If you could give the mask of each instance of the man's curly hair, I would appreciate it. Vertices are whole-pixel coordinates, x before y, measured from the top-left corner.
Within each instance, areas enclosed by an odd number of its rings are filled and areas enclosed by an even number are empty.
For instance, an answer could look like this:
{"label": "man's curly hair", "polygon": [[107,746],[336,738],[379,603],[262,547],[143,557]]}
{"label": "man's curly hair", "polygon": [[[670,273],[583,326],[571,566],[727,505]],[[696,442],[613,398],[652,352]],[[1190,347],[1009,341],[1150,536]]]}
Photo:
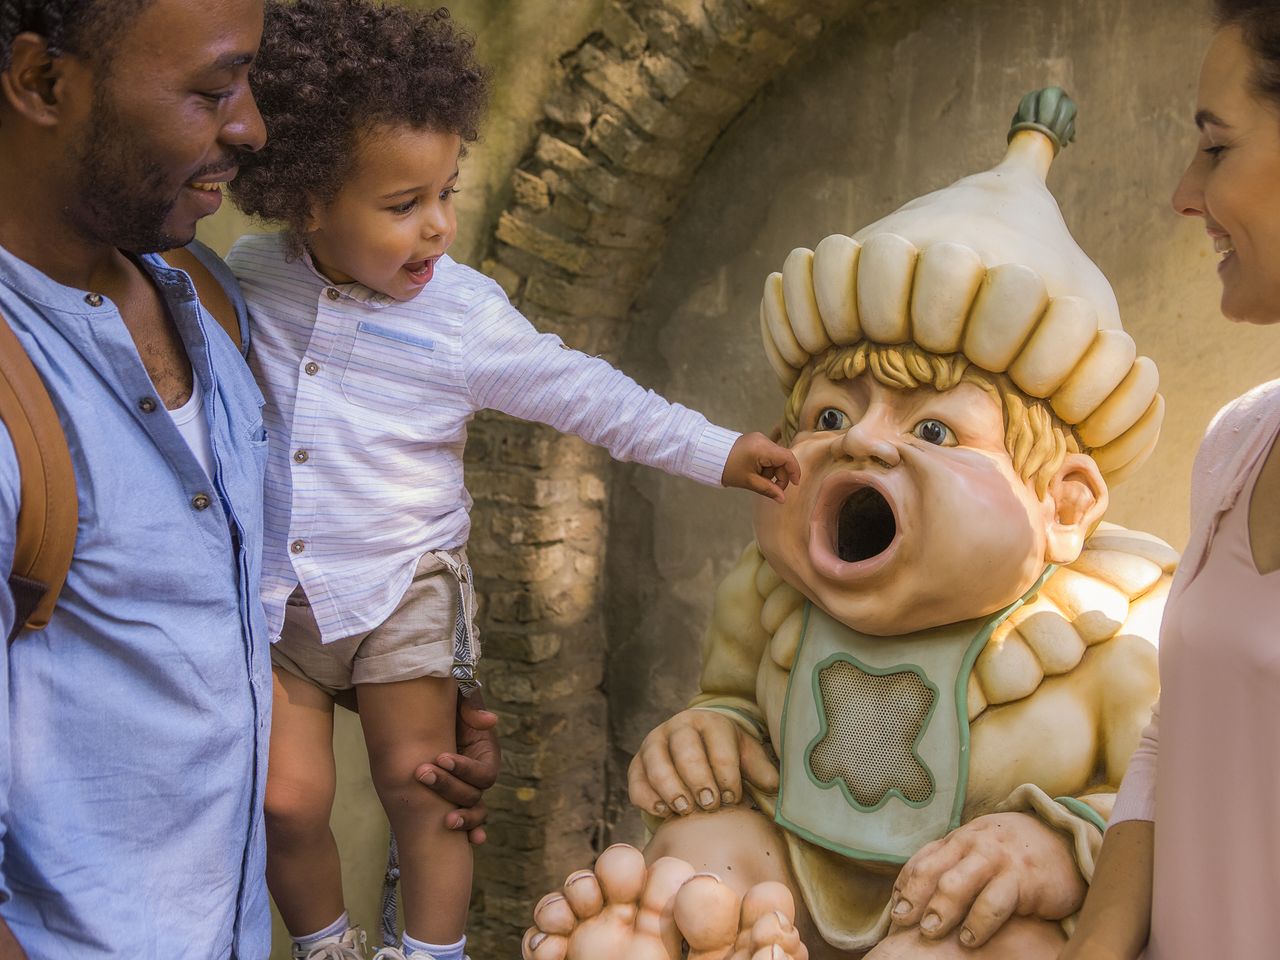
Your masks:
{"label": "man's curly hair", "polygon": [[368,0],[267,0],[262,47],[249,78],[269,135],[265,148],[245,158],[229,192],[236,205],[247,214],[281,224],[297,249],[312,209],[333,201],[350,172],[363,134],[380,125],[401,125],[460,136],[464,143],[476,141],[487,99],[488,75],[474,57],[474,40],[459,29],[446,9],[424,10]]}

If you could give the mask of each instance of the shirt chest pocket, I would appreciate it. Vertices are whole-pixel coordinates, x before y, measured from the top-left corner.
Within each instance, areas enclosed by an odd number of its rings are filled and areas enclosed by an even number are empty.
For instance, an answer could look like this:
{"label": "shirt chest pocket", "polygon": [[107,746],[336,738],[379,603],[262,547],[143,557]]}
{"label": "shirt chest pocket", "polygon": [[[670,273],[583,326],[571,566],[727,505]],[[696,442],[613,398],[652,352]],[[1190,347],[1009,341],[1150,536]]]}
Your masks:
{"label": "shirt chest pocket", "polygon": [[407,412],[425,403],[431,391],[431,375],[434,361],[435,343],[431,338],[370,321],[359,321],[340,381],[341,391],[347,401],[359,407],[386,413]]}

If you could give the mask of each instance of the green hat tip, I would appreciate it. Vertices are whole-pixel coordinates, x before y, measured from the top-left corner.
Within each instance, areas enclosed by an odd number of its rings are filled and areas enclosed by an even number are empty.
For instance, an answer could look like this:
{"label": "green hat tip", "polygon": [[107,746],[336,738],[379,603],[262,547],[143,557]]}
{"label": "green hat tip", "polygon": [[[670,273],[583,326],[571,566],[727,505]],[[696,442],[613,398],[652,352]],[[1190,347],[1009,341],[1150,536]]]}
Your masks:
{"label": "green hat tip", "polygon": [[1019,132],[1025,130],[1036,130],[1050,139],[1054,146],[1055,154],[1075,139],[1075,120],[1077,112],[1076,104],[1062,88],[1054,86],[1030,92],[1023,97],[1013,118],[1009,134],[1009,141]]}

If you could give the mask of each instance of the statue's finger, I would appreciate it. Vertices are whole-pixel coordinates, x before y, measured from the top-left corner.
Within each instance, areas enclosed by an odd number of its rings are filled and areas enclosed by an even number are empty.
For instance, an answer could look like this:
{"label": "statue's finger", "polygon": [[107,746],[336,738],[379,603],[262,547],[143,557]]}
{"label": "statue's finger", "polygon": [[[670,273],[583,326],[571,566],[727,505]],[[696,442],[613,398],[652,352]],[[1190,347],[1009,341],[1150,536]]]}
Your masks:
{"label": "statue's finger", "polygon": [[740,742],[739,731],[736,725],[726,718],[718,717],[721,722],[704,724],[700,729],[714,780],[719,803],[736,804],[742,797]]}
{"label": "statue's finger", "polygon": [[704,810],[713,810],[719,808],[720,794],[711,766],[708,748],[699,729],[691,724],[681,726],[673,730],[669,743],[670,754],[677,774],[690,791],[691,798],[698,807]]}
{"label": "statue's finger", "polygon": [[741,774],[748,781],[768,793],[776,793],[779,781],[778,770],[770,758],[764,746],[744,731],[739,732],[739,751]]}
{"label": "statue's finger", "polygon": [[655,738],[642,745],[639,756],[643,765],[644,775],[650,785],[659,795],[670,811],[680,814],[688,813],[692,809],[691,792],[677,773],[669,752],[667,742],[664,738]]}
{"label": "statue's finger", "polygon": [[670,813],[669,808],[649,782],[643,763],[638,755],[633,757],[628,769],[628,785],[630,802],[638,808],[649,812],[659,817],[666,818]]}
{"label": "statue's finger", "polygon": [[930,939],[939,939],[951,933],[965,917],[977,898],[995,876],[996,870],[991,861],[984,857],[968,854],[937,876],[934,891],[919,922],[921,932]]}
{"label": "statue's finger", "polygon": [[958,938],[965,947],[978,947],[986,943],[1013,915],[1017,907],[1019,898],[1019,882],[1012,872],[1006,871],[998,874],[990,881],[976,898],[961,927]]}

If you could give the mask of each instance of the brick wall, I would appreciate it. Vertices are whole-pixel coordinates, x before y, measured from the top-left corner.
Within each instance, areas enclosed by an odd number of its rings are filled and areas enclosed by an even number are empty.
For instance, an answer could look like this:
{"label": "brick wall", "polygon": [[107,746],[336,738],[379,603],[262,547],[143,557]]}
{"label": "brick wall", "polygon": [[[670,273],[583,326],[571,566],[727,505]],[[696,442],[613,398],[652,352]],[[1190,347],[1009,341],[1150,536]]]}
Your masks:
{"label": "brick wall", "polygon": [[[732,119],[803,50],[849,11],[875,5],[855,0],[618,0],[606,4],[600,30],[560,59],[564,77],[547,101],[534,145],[512,176],[512,202],[499,218],[485,266],[534,324],[586,352],[613,357],[623,341],[629,308],[660,255],[668,227],[707,152]],[[484,415],[474,424],[468,449],[468,485],[476,501],[470,550],[485,600],[482,611],[488,691],[503,715],[504,773],[490,795],[493,841],[479,852],[471,935],[476,958],[513,957],[534,902],[576,868],[589,866],[605,838],[607,705],[600,691],[608,647],[602,611],[602,567],[609,487],[606,455],[574,439],[497,415]]]}

